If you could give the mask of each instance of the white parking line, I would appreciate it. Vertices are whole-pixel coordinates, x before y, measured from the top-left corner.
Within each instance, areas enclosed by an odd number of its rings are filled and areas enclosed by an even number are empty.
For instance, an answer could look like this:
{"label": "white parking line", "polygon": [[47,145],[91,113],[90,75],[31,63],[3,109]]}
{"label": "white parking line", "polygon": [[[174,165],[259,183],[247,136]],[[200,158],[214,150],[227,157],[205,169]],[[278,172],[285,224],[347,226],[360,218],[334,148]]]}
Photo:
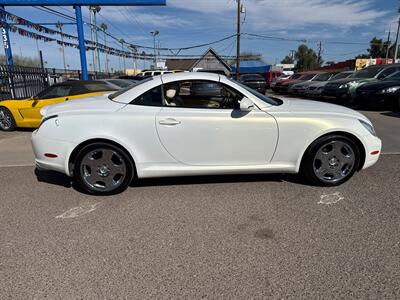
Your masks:
{"label": "white parking line", "polygon": [[19,167],[32,167],[36,165],[34,164],[13,164],[9,165],[0,165],[0,168],[4,168]]}

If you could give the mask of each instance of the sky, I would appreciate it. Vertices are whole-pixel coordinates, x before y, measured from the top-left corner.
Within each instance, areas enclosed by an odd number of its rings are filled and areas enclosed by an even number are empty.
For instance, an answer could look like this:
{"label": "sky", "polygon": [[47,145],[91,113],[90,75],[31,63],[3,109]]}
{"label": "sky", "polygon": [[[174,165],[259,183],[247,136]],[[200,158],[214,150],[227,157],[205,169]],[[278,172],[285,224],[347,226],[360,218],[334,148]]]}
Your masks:
{"label": "sky", "polygon": [[[242,0],[245,11],[242,15],[242,32],[279,38],[274,40],[242,35],[242,51],[261,53],[265,62],[272,63],[278,62],[301,44],[298,40],[310,40],[305,44],[317,51],[318,41],[322,41],[322,54],[324,61],[340,61],[351,58],[360,53],[365,53],[370,41],[374,36],[385,39],[390,29],[393,42],[396,36],[399,1],[395,0]],[[103,7],[98,15],[98,24],[105,22],[111,34],[133,44],[148,46],[153,46],[153,39],[149,31],[157,30],[161,33],[157,37],[161,47],[170,48],[186,47],[215,41],[236,33],[236,0],[167,0],[167,7]],[[35,23],[68,22],[72,21],[42,11],[33,7],[5,7],[8,11]],[[63,64],[60,48],[55,42],[39,42],[38,45],[43,54],[47,67],[61,68]],[[35,40],[11,34],[11,45],[15,54],[33,57],[39,56]],[[230,56],[235,55],[236,47],[235,38],[212,45],[218,54]],[[66,59],[70,69],[80,69],[78,49],[66,47]],[[190,50],[180,51],[180,55],[201,55],[209,46]],[[115,70],[122,68],[123,61],[117,57],[110,57],[110,66]],[[72,7],[51,7],[67,15],[75,16]],[[76,25],[65,25],[63,31],[76,35]],[[84,19],[89,20],[88,7],[83,7]],[[90,69],[92,52],[88,51],[87,56]],[[145,62],[139,62],[138,68],[149,67]],[[86,38],[90,39],[89,27],[85,26]],[[127,67],[131,68],[133,64],[132,60],[126,60]],[[112,47],[121,47],[117,43],[108,41]],[[102,53],[101,64],[104,70],[105,59]],[[339,44],[335,42],[350,42],[355,44]],[[103,37],[101,33],[99,42],[103,42]],[[173,54],[168,51],[162,54]]]}

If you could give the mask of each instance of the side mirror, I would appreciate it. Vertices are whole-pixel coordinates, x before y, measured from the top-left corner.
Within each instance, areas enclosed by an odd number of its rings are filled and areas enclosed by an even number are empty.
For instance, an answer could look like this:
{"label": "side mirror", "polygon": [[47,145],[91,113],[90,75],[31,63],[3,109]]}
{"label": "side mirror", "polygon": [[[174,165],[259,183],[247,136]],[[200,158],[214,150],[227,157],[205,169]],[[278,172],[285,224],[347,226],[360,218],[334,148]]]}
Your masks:
{"label": "side mirror", "polygon": [[254,109],[255,106],[254,105],[253,101],[246,97],[244,97],[240,102],[240,110],[246,112],[248,112]]}

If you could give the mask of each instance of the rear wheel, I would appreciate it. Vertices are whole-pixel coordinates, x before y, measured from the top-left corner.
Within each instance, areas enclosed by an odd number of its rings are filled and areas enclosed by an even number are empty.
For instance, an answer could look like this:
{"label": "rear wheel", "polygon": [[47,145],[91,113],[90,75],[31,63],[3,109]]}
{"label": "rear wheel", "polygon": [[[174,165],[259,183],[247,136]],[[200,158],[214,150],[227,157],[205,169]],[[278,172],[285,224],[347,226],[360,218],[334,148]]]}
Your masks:
{"label": "rear wheel", "polygon": [[5,107],[0,107],[0,129],[4,131],[14,131],[16,127],[16,123],[14,118],[11,112]]}
{"label": "rear wheel", "polygon": [[94,143],[83,148],[79,153],[77,157],[74,169],[75,178],[80,186],[87,192],[91,194],[104,195],[110,195],[120,193],[127,189],[133,178],[134,174],[134,169],[133,164],[129,156],[123,150],[116,146],[105,143]]}
{"label": "rear wheel", "polygon": [[336,186],[341,184],[350,179],[358,168],[360,163],[360,150],[356,144],[348,137],[337,135],[333,135],[320,138],[309,147],[302,165],[302,170],[307,179],[313,183],[320,186]]}

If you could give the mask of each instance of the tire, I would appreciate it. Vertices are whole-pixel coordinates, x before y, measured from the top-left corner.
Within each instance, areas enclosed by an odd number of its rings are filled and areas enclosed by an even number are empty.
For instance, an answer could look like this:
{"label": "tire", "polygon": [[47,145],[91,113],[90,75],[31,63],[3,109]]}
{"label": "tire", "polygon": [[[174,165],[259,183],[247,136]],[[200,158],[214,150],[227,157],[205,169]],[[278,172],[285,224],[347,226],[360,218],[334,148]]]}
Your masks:
{"label": "tire", "polygon": [[348,137],[340,135],[329,135],[320,138],[311,144],[305,154],[301,167],[301,173],[313,184],[319,186],[337,186],[349,180],[359,168],[361,155],[360,150],[356,143]]}
{"label": "tire", "polygon": [[400,112],[400,96],[395,102],[393,106],[394,107],[393,110],[395,112]]}
{"label": "tire", "polygon": [[112,195],[120,193],[126,190],[133,179],[135,173],[133,162],[127,153],[119,147],[106,143],[94,143],[84,147],[78,154],[74,166],[74,175],[77,182],[82,189],[89,194],[98,195]]}
{"label": "tire", "polygon": [[0,107],[0,130],[7,131],[14,131],[16,128],[16,123],[14,118],[11,112],[5,107]]}

